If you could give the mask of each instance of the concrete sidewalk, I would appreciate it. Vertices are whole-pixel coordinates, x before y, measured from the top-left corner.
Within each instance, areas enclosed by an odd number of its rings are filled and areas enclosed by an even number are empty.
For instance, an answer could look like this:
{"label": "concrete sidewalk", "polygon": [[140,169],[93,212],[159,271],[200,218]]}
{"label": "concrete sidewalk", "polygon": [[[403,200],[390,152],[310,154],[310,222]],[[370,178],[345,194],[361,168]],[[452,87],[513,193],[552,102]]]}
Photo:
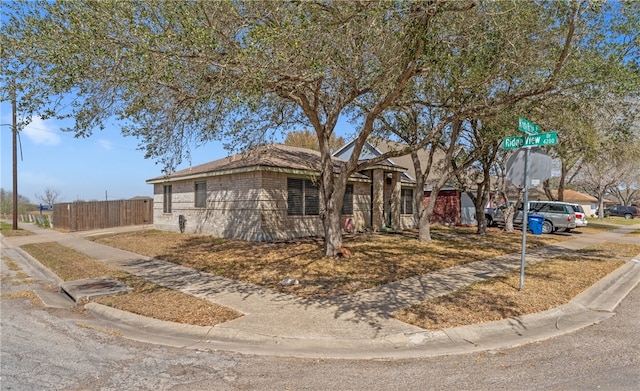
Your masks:
{"label": "concrete sidewalk", "polygon": [[[118,331],[125,337],[142,341],[194,348],[231,350],[245,353],[284,356],[339,358],[398,358],[421,357],[507,348],[541,340],[579,329],[611,317],[616,306],[640,281],[640,254],[636,257],[564,306],[541,313],[499,321],[432,332],[397,321],[390,315],[395,311],[431,298],[447,294],[475,282],[501,274],[520,267],[520,253],[513,254],[435,272],[337,298],[325,300],[309,300],[275,292],[262,287],[230,280],[170,263],[88,241],[86,236],[141,228],[132,227],[68,234],[26,225],[21,227],[37,233],[31,236],[2,238],[3,254],[9,251],[35,265],[39,263],[17,247],[28,243],[54,241],[75,249],[99,260],[163,286],[202,298],[241,311],[245,316],[214,327],[192,326],[150,319],[94,303],[87,304],[86,308],[97,316],[94,326]],[[621,237],[625,233],[640,227],[636,225],[596,235],[583,234],[572,240],[527,252],[527,263],[531,264],[563,253],[606,241],[638,242],[637,238]]]}

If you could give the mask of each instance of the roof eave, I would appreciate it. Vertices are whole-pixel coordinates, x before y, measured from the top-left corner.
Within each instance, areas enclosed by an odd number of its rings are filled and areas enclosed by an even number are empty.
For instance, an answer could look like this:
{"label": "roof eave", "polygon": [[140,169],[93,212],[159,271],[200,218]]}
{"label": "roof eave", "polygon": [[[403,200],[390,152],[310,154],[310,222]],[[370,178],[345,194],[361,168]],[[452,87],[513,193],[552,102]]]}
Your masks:
{"label": "roof eave", "polygon": [[[146,181],[149,184],[158,184],[206,178],[243,173],[262,171],[282,173],[306,176],[319,176],[319,172],[315,170],[305,170],[280,167],[266,166],[259,165],[259,166],[244,167],[240,168],[216,171],[212,171],[192,174],[188,175],[172,176],[153,178]],[[366,178],[358,178],[350,177],[349,180],[359,182],[370,182],[370,179]]]}

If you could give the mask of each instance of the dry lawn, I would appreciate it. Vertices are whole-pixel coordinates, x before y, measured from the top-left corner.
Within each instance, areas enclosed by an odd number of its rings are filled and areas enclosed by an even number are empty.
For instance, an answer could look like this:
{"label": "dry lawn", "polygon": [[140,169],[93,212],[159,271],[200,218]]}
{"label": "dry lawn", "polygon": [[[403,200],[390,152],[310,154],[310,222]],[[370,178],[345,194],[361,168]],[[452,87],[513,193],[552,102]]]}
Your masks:
{"label": "dry lawn", "polygon": [[[520,251],[521,235],[520,231],[510,234],[492,228],[487,235],[477,236],[474,228],[433,227],[431,243],[419,243],[413,234],[361,234],[344,237],[344,243],[352,252],[351,259],[322,257],[322,242],[311,239],[285,241],[277,243],[254,243],[196,235],[150,230],[90,237],[94,241],[148,256],[173,262],[231,279],[253,283],[275,290],[310,298],[334,297],[418,275],[487,258]],[[488,321],[542,311],[565,303],[617,267],[627,258],[640,254],[640,246],[607,243],[598,247],[581,250],[573,255],[526,267],[525,290],[519,291],[519,273],[515,272],[476,284],[447,296],[426,302],[395,314],[401,320],[429,329],[435,329]],[[65,280],[111,275],[135,288],[134,293],[103,298],[96,301],[124,310],[155,318],[197,325],[214,325],[234,318],[240,314],[206,301],[163,288],[103,264],[56,243],[48,243],[23,247]],[[528,249],[573,238],[582,233],[595,233],[613,228],[594,224],[578,233],[534,236],[528,235]],[[300,279],[300,285],[284,288],[279,282],[288,277]]]}
{"label": "dry lawn", "polygon": [[519,291],[520,277],[520,270],[515,270],[502,276],[474,284],[449,295],[424,302],[396,313],[395,317],[405,322],[427,329],[434,330],[509,318],[544,311],[566,303],[623,264],[625,260],[640,253],[640,245],[623,245],[612,243],[603,243],[599,245],[579,250],[573,255],[563,256],[541,263],[525,267],[525,281],[523,290]]}
{"label": "dry lawn", "polygon": [[[294,240],[276,243],[258,243],[216,238],[208,236],[151,230],[92,237],[97,242],[181,265],[235,280],[247,282],[307,298],[323,298],[343,295],[442,269],[501,255],[520,251],[521,233],[508,234],[492,228],[487,235],[480,236],[475,234],[475,228],[452,228],[440,227],[432,230],[432,243],[421,243],[416,240],[415,233],[401,234],[359,234],[344,237],[344,245],[353,253],[349,259],[323,257],[323,242],[310,239]],[[572,238],[567,235],[528,236],[528,249]],[[280,282],[288,276],[300,280],[300,285],[283,287]]]}
{"label": "dry lawn", "polygon": [[30,231],[22,229],[14,230],[12,229],[13,225],[12,223],[0,222],[0,232],[3,236],[7,237],[20,236],[27,236],[34,235],[34,233]]}
{"label": "dry lawn", "polygon": [[54,242],[25,245],[21,247],[64,281],[110,276],[135,289],[133,292],[123,295],[98,298],[93,301],[126,311],[153,318],[181,323],[205,326],[212,326],[241,316],[241,314],[231,309],[179,292],[162,287],[120,270],[108,266],[86,255]]}

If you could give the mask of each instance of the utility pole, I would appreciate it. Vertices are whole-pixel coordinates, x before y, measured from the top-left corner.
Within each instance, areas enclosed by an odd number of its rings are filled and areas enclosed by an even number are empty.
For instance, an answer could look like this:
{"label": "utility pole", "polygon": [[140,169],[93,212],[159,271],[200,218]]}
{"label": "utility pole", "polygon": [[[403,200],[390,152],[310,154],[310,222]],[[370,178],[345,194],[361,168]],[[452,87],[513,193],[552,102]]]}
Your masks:
{"label": "utility pole", "polygon": [[12,135],[13,169],[13,221],[12,230],[18,230],[18,183],[17,176],[18,178],[17,167],[17,125],[16,92],[15,85],[14,83],[12,93]]}

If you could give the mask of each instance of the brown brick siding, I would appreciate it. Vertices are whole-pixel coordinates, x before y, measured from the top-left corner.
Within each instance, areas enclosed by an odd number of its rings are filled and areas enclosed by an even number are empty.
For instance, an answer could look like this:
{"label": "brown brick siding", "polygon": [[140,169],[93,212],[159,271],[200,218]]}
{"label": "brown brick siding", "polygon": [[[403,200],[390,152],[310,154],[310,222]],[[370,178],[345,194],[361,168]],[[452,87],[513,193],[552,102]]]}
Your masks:
{"label": "brown brick siding", "polygon": [[[172,212],[167,214],[163,213],[163,184],[154,184],[154,226],[159,229],[174,231],[179,231],[178,216],[182,214],[187,220],[185,231],[223,237],[255,241],[261,241],[311,236],[323,236],[322,224],[319,216],[287,216],[287,180],[288,174],[268,171],[251,172],[172,182]],[[353,217],[355,230],[362,230],[370,224],[370,183],[354,183],[354,214],[346,217]],[[194,182],[206,181],[207,193],[207,208],[195,208]]]}

